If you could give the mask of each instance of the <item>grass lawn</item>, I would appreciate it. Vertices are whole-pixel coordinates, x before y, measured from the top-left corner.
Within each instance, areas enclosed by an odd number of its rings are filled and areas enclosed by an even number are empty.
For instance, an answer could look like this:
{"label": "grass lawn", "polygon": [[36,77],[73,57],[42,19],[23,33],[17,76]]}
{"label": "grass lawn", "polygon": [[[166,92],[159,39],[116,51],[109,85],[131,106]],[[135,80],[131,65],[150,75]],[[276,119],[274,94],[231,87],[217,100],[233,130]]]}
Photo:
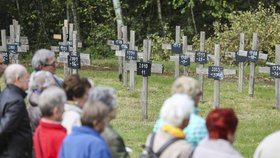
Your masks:
{"label": "grass lawn", "polygon": [[[122,83],[118,81],[117,60],[94,60],[93,63],[94,67],[81,70],[80,75],[93,79],[96,85],[106,85],[114,87],[118,93],[118,116],[112,123],[114,127],[120,134],[124,138],[126,145],[133,149],[132,157],[137,158],[142,150],[141,146],[145,141],[147,136],[151,131],[156,119],[158,118],[160,108],[165,99],[169,96],[171,85],[174,80],[173,68],[175,63],[171,62],[160,62],[165,64],[165,73],[160,75],[158,74],[153,74],[149,79],[148,119],[146,120],[142,119],[142,113],[140,103],[142,84],[142,77],[136,75],[135,82],[136,82],[134,94],[130,96],[129,87],[125,87]],[[245,83],[243,93],[237,93],[237,77],[227,77],[221,81],[220,98],[220,107],[233,107],[237,113],[239,119],[239,123],[236,140],[234,145],[241,153],[244,157],[248,158],[252,157],[255,149],[260,141],[267,135],[275,131],[280,129],[280,112],[273,108],[275,104],[275,97],[274,80],[267,75],[259,74],[256,69],[255,96],[252,98],[248,96],[248,86],[249,66],[245,66]],[[199,105],[200,109],[200,113],[204,118],[213,107],[213,89],[214,81],[205,78],[204,88],[204,102]],[[199,77],[193,74],[196,65],[191,65],[190,75],[196,78]],[[58,70],[58,74],[63,74],[62,69]],[[236,67],[232,67],[230,68],[239,69]]]}

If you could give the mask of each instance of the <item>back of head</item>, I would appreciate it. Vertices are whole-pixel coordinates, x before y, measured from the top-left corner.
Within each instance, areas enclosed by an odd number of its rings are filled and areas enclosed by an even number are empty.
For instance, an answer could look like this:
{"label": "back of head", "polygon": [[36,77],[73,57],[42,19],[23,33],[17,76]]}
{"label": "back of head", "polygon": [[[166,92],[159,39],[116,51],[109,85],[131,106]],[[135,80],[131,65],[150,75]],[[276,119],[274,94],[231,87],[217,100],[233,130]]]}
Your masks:
{"label": "back of head", "polygon": [[94,122],[100,122],[98,123],[104,122],[105,118],[107,118],[109,113],[109,108],[102,102],[96,101],[98,102],[88,103],[88,102],[84,105],[83,110],[81,117],[81,121],[82,125],[87,126],[92,128],[96,128],[94,126]]}
{"label": "back of head", "polygon": [[6,84],[11,84],[15,83],[16,79],[16,78],[21,77],[22,77],[27,74],[27,71],[25,67],[19,64],[13,64],[9,65],[6,69],[4,73],[4,80]]}
{"label": "back of head", "polygon": [[111,87],[105,86],[98,86],[96,87],[90,91],[88,101],[86,102],[91,103],[99,101],[102,102],[107,106],[108,106],[110,110],[116,108],[117,104],[117,98],[115,89]]}
{"label": "back of head", "polygon": [[164,103],[160,111],[160,116],[163,120],[165,124],[168,124],[175,127],[178,127],[182,125],[184,119],[189,119],[194,107],[194,103],[192,99],[186,95],[182,94],[174,94],[174,95],[167,99]]}
{"label": "back of head", "polygon": [[218,108],[220,109],[215,109],[211,111],[208,115],[206,119],[206,126],[209,134],[209,138],[212,139],[223,139],[228,140],[228,134],[234,134],[236,130],[238,123],[238,119],[233,109],[229,108]]}
{"label": "back of head", "polygon": [[179,93],[182,94],[186,94],[190,96],[190,97],[194,97],[200,94],[201,92],[200,87],[198,81],[191,77],[187,77],[183,76],[175,80],[175,81],[172,86],[171,90],[171,94]]}
{"label": "back of head", "polygon": [[79,98],[83,97],[87,90],[87,89],[91,88],[91,86],[90,82],[86,79],[80,78],[79,75],[71,75],[67,77],[66,77],[63,83],[63,89],[65,90],[67,97],[68,100],[74,100],[74,96],[75,98]]}
{"label": "back of head", "polygon": [[41,94],[39,98],[39,107],[41,111],[43,117],[48,117],[53,115],[53,109],[56,107],[60,106],[64,106],[64,105],[66,101],[66,95],[64,91],[60,88],[53,86],[44,90]]}
{"label": "back of head", "polygon": [[35,73],[33,77],[33,82],[30,84],[32,84],[31,87],[32,90],[36,90],[34,89],[41,91],[48,87],[53,86],[57,85],[56,84],[54,79],[51,73],[47,71],[39,71]]}
{"label": "back of head", "polygon": [[32,59],[32,68],[36,71],[42,70],[41,69],[42,67],[48,64],[49,57],[50,58],[55,57],[55,53],[53,51],[46,49],[40,49],[36,51]]}

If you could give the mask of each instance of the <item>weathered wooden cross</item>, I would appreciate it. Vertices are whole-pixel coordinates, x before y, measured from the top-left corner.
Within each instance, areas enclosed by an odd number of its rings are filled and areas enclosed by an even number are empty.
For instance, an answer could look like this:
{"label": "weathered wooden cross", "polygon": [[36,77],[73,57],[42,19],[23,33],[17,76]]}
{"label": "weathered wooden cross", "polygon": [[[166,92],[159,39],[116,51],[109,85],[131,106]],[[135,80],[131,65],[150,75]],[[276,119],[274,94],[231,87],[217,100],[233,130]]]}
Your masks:
{"label": "weathered wooden cross", "polygon": [[22,37],[21,38],[20,33],[21,28],[19,24],[18,26],[18,21],[17,21],[13,19],[13,23],[14,24],[10,25],[10,36],[7,37],[6,34],[6,30],[1,30],[1,37],[2,45],[0,49],[0,50],[2,53],[4,59],[4,63],[7,64],[9,63],[9,59],[10,61],[11,59],[12,63],[19,63],[19,61],[18,57],[20,52],[27,52],[29,49],[28,41],[27,37]]}
{"label": "weathered wooden cross", "polygon": [[219,44],[215,44],[215,55],[214,66],[209,66],[207,70],[207,68],[198,68],[196,69],[196,73],[201,74],[208,74],[208,78],[214,79],[214,108],[218,108],[220,103],[220,80],[222,80],[223,79],[225,75],[234,75],[236,74],[236,70],[234,70],[224,69],[224,68],[220,66],[220,46]]}
{"label": "weathered wooden cross", "polygon": [[[57,57],[58,62],[63,62],[64,64],[64,76],[67,76],[74,73],[78,73],[77,69],[80,69],[81,64],[84,65],[90,65],[91,63],[89,54],[82,53],[78,53],[77,48],[81,48],[82,44],[79,42],[77,42],[77,31],[73,31],[73,24],[71,23],[68,24],[68,20],[64,20],[64,25],[62,28],[62,38],[63,42],[59,42],[59,46],[51,46],[51,50],[55,52],[59,52],[59,54],[58,59]],[[60,35],[53,36],[57,39],[61,39]]]}
{"label": "weathered wooden cross", "polygon": [[148,76],[152,75],[151,74],[151,67],[152,63],[150,62],[149,62],[151,51],[151,47],[152,43],[151,40],[149,40],[145,39],[143,43],[143,61],[139,62],[137,62],[137,75],[142,75],[143,77],[143,83],[141,99],[142,114],[144,119],[147,119],[148,117]]}
{"label": "weathered wooden cross", "polygon": [[[143,58],[143,53],[141,52],[137,52],[138,49],[136,48],[135,43],[135,31],[131,30],[130,32],[130,36],[129,49],[124,49],[116,51],[115,54],[117,56],[122,57],[127,61],[129,61],[129,65],[127,62],[125,65],[126,70],[129,70],[130,72],[130,90],[131,96],[134,92],[135,82],[134,76],[135,78],[134,72],[137,71],[137,65],[136,63],[137,59],[142,58]],[[151,67],[151,73],[163,73],[163,66],[164,65],[160,64],[153,63]]]}
{"label": "weathered wooden cross", "polygon": [[274,77],[275,79],[275,87],[276,103],[276,108],[279,109],[280,109],[280,44],[276,44],[275,47],[275,64],[274,64],[269,67],[259,67],[259,72],[262,73],[269,73],[271,77]]}

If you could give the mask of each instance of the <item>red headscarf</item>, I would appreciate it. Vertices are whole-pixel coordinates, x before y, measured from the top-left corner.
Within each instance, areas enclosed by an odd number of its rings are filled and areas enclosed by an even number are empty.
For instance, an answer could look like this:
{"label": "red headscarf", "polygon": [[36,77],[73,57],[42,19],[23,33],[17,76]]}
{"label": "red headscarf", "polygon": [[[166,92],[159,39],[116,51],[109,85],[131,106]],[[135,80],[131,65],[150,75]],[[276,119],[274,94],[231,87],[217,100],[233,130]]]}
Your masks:
{"label": "red headscarf", "polygon": [[220,109],[215,109],[211,111],[208,115],[206,119],[206,126],[208,130],[210,140],[211,139],[223,139],[227,140],[227,136],[229,133],[234,134],[236,130],[238,122],[238,119],[233,109],[229,108],[218,108]]}

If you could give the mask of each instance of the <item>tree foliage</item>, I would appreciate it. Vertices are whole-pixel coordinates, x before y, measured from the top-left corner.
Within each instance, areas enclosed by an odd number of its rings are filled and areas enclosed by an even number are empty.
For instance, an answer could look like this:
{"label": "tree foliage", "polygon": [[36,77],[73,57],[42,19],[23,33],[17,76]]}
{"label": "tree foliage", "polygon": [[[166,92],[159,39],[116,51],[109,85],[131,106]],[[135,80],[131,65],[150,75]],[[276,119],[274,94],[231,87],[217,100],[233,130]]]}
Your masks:
{"label": "tree foliage", "polygon": [[[165,59],[169,54],[160,49],[160,45],[164,42],[171,43],[175,36],[175,25],[181,26],[182,32],[191,39],[200,33],[198,31],[205,31],[207,36],[210,37],[209,41],[218,41],[225,38],[223,34],[232,30],[237,29],[236,22],[243,15],[245,20],[240,28],[246,33],[246,40],[250,35],[250,30],[266,27],[263,31],[269,31],[268,26],[263,23],[258,22],[257,17],[262,18],[261,15],[255,15],[255,11],[258,7],[258,2],[262,2],[263,11],[268,8],[273,9],[270,6],[275,6],[272,11],[273,15],[270,12],[265,14],[271,16],[264,21],[276,25],[277,21],[273,21],[273,17],[279,13],[280,2],[272,0],[237,0],[233,1],[219,0],[172,0],[168,1],[158,0],[139,0],[135,1],[127,0],[122,0],[121,3],[124,24],[130,29],[136,31],[136,45],[141,46],[144,38],[152,38],[154,44],[153,51],[153,58],[157,59],[161,58]],[[96,57],[105,57],[112,56],[112,52],[106,44],[107,39],[116,39],[116,20],[112,0],[31,0],[19,1],[21,0],[0,0],[0,27],[7,30],[13,19],[17,19],[22,27],[22,35],[28,36],[30,43],[30,47],[32,51],[44,47],[48,48],[52,45],[57,45],[58,41],[52,39],[53,34],[62,32],[63,21],[69,15],[70,22],[74,22],[74,15],[76,18],[77,26],[79,29],[79,37],[83,44],[83,49]],[[269,35],[259,32],[260,40],[264,42],[261,45],[267,46],[264,39],[271,39],[277,35]],[[277,42],[277,38],[273,39],[270,43]],[[272,31],[278,31],[273,26]],[[158,7],[160,7],[160,13]]]}

